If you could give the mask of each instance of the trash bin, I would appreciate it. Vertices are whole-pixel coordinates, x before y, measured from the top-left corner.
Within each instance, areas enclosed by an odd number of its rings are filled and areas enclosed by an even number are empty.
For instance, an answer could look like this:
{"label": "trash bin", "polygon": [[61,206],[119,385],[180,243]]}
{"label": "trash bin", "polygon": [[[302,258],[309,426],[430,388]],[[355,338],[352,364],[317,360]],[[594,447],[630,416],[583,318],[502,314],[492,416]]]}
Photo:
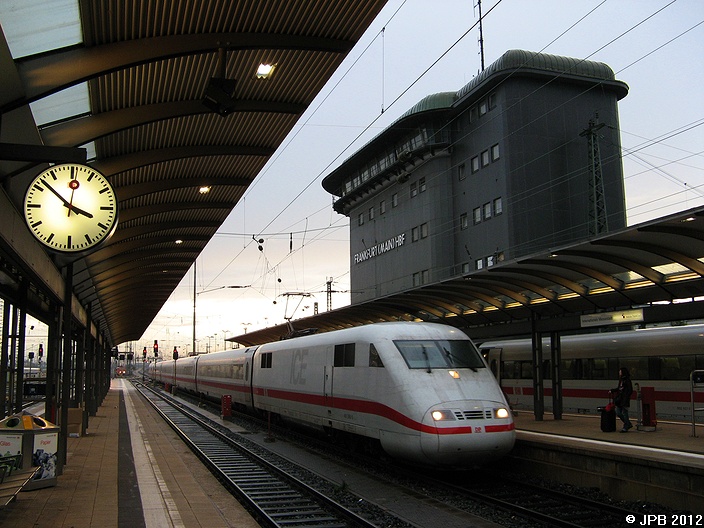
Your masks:
{"label": "trash bin", "polygon": [[642,387],[639,393],[638,398],[641,404],[641,416],[642,420],[638,428],[640,430],[655,431],[657,426],[655,391],[654,387]]}
{"label": "trash bin", "polygon": [[232,413],[232,395],[223,395],[221,398],[221,418],[231,417]]}
{"label": "trash bin", "polygon": [[22,469],[27,469],[38,466],[42,467],[31,482],[24,488],[30,490],[52,486],[56,484],[56,474],[59,428],[41,417],[27,413],[23,412],[6,418],[0,422],[0,455],[22,455]]}

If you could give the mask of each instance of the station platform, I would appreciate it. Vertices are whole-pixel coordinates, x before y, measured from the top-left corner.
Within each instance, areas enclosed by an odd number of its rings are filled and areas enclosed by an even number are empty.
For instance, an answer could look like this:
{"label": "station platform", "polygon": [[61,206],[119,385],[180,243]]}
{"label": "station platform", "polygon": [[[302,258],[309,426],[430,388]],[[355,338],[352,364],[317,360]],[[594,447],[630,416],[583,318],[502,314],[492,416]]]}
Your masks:
{"label": "station platform", "polygon": [[[658,422],[656,427],[640,430],[636,426],[625,433],[620,433],[621,423],[617,418],[617,430],[613,432],[602,432],[600,427],[600,416],[596,414],[563,414],[562,420],[555,420],[551,413],[544,413],[543,420],[537,421],[532,411],[518,411],[514,418],[516,426],[518,439],[526,439],[536,436],[532,433],[543,433],[553,435],[559,435],[571,438],[605,442],[628,446],[640,447],[670,451],[683,454],[688,453],[701,455],[702,461],[701,467],[704,468],[704,425],[697,425],[695,432],[696,436],[692,436],[692,428],[691,423],[676,422]],[[699,457],[687,457],[693,461],[697,461]],[[631,420],[635,426],[636,421],[632,415]]]}
{"label": "station platform", "polygon": [[617,420],[617,430],[613,432],[601,432],[601,419],[599,414],[564,414],[562,420],[556,420],[547,412],[539,422],[530,411],[519,412],[515,417],[517,440],[513,452],[501,462],[522,473],[541,475],[549,479],[572,484],[582,488],[597,488],[617,500],[653,503],[678,510],[704,514],[704,426],[697,426],[693,436],[692,423],[658,422],[656,428],[633,428],[626,433],[620,433],[620,421]]}
{"label": "station platform", "polygon": [[87,435],[68,438],[67,461],[55,486],[20,493],[15,501],[0,511],[0,525],[16,528],[134,528],[197,527],[218,528],[224,527],[255,528],[259,526],[235,498],[231,496],[155,412],[140,399],[126,380],[114,379],[109,392],[95,416],[90,417]]}

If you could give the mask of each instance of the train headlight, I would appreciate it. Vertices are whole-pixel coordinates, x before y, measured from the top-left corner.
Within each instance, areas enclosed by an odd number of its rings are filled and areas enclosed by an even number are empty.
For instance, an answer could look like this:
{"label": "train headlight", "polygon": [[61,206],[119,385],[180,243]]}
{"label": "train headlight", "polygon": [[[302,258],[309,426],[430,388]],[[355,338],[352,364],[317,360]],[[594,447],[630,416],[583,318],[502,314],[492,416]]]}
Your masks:
{"label": "train headlight", "polygon": [[498,408],[494,409],[494,414],[495,418],[504,419],[509,417],[509,411],[505,408],[501,407],[503,408]]}
{"label": "train headlight", "polygon": [[454,414],[449,410],[436,410],[431,413],[432,418],[436,421],[449,421],[455,419]]}

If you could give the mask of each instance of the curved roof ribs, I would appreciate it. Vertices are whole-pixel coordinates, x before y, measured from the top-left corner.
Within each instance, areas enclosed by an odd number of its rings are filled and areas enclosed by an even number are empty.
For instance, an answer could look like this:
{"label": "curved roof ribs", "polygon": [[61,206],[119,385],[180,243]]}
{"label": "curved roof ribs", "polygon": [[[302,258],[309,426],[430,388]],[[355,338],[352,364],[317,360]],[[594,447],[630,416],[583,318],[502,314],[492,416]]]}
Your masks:
{"label": "curved roof ribs", "polygon": [[[142,105],[90,115],[83,116],[63,122],[40,127],[40,133],[46,145],[57,146],[76,147],[120,131],[154,122],[200,114],[206,114],[211,112],[200,100],[176,101]],[[235,99],[233,103],[233,112],[285,113],[296,115],[303,113],[307,105],[280,101],[250,100]]]}
{"label": "curved roof ribs", "polygon": [[138,39],[91,47],[72,47],[17,60],[17,66],[25,88],[25,97],[11,102],[0,107],[0,113],[5,113],[68,87],[108,73],[129,67],[174,57],[217,51],[223,47],[228,50],[249,49],[292,49],[345,54],[352,49],[354,41],[307,36],[260,33],[215,33],[207,34],[175,35]]}

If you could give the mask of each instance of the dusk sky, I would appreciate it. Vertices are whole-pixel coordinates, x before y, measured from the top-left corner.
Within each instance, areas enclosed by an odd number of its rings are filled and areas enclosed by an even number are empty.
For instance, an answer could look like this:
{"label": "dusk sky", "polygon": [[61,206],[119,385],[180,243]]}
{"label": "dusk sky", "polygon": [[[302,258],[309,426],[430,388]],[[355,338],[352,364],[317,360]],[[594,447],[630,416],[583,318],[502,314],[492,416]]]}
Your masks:
{"label": "dusk sky", "polygon": [[[461,89],[481,70],[478,12],[472,0],[391,0],[290,134],[198,259],[195,277],[198,351],[223,350],[225,338],[313,314],[313,303],[317,301],[320,311],[326,311],[326,280],[333,279],[332,309],[349,305],[349,272],[350,264],[348,218],[333,212],[333,197],[321,188],[322,178],[426,95]],[[619,104],[628,225],[633,225],[704,205],[704,96],[704,3],[699,0],[660,1],[650,0],[623,0],[566,2],[562,0],[486,0],[482,2],[485,67],[512,48],[605,62],[614,70],[617,79],[629,84],[629,93]],[[192,268],[138,343],[120,345],[122,352],[132,346],[136,353],[158,339],[163,349],[191,352],[194,276]]]}

